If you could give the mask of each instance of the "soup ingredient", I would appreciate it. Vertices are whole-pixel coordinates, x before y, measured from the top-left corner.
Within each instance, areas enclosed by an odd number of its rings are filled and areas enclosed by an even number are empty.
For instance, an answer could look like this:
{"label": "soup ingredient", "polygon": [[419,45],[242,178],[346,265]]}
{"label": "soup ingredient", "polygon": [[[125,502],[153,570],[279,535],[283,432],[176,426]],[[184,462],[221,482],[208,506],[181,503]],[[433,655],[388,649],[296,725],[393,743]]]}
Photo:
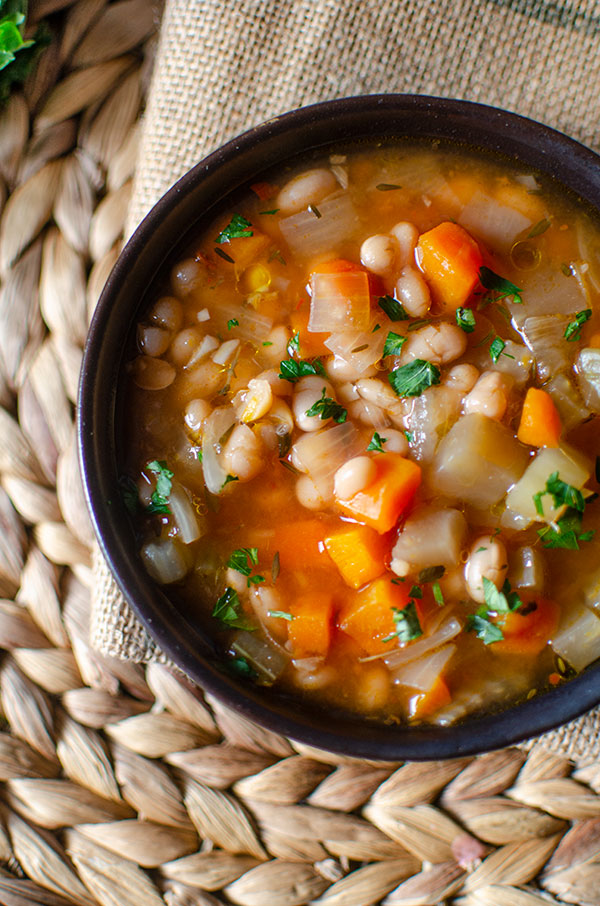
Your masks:
{"label": "soup ingredient", "polygon": [[484,535],[476,538],[471,547],[465,567],[465,579],[470,596],[476,601],[480,603],[487,601],[484,580],[491,583],[500,591],[505,582],[508,566],[506,547],[498,535]]}
{"label": "soup ingredient", "polygon": [[466,230],[458,224],[450,222],[444,222],[420,236],[417,245],[417,260],[430,288],[434,303],[443,311],[453,311],[464,305],[479,282],[479,271],[483,264],[483,259],[478,244]]}
{"label": "soup ingredient", "polygon": [[517,435],[518,439],[523,443],[539,447],[558,447],[562,430],[560,418],[551,396],[545,391],[531,386],[527,391],[523,405]]}
{"label": "soup ingredient", "polygon": [[416,463],[397,454],[389,452],[375,455],[373,459],[376,469],[375,478],[360,491],[347,497],[336,497],[336,505],[342,512],[363,522],[382,534],[392,529],[399,517],[411,503],[421,482],[421,469]]}
{"label": "soup ingredient", "polygon": [[307,596],[298,598],[291,607],[292,619],[288,624],[288,638],[290,642],[293,657],[297,658],[312,657],[326,657],[331,643],[332,625],[334,608],[332,596],[325,592],[318,592]]}
{"label": "soup ingredient", "polygon": [[369,527],[360,525],[348,525],[347,527],[325,538],[324,543],[328,553],[339,571],[345,583],[354,589],[358,589],[379,576],[386,570],[385,558],[389,551],[389,540]]}
{"label": "soup ingredient", "polygon": [[390,651],[390,642],[400,634],[406,636],[403,640],[408,642],[422,634],[417,609],[415,603],[404,616],[400,616],[409,605],[409,590],[401,585],[394,585],[387,577],[375,580],[349,598],[346,604],[342,605],[338,619],[338,627],[348,635],[369,655],[383,654]]}

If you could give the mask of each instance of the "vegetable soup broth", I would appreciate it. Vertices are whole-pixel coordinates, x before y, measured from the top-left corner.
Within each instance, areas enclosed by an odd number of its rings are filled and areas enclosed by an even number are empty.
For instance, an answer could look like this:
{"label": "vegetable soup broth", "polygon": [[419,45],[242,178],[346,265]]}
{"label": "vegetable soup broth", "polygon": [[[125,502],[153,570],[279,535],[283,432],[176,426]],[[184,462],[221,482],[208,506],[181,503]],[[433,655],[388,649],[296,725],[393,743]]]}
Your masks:
{"label": "vegetable soup broth", "polygon": [[127,365],[127,449],[122,485],[148,571],[215,641],[227,669],[332,706],[391,721],[450,723],[475,710],[496,708],[562,682],[600,655],[600,569],[595,469],[600,405],[600,318],[595,304],[600,281],[598,228],[576,202],[532,174],[456,149],[397,144],[337,154],[257,183],[208,226],[161,282],[137,334],[137,350]]}

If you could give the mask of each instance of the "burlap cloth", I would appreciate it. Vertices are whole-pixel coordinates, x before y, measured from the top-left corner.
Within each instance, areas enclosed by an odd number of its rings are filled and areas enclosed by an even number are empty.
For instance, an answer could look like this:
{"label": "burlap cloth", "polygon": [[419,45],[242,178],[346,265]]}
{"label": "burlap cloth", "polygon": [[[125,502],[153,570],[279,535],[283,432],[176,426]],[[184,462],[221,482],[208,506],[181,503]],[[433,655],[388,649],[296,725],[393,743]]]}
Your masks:
{"label": "burlap cloth", "polygon": [[[600,122],[597,98],[600,75],[600,4],[594,0],[564,3],[537,0],[323,0],[167,0],[128,222],[130,232],[171,184],[200,159],[232,136],[274,115],[302,105],[346,95],[386,92],[413,92],[474,100],[509,109],[554,126],[593,147],[600,147]],[[93,643],[101,652],[139,662],[162,657],[124,601],[102,557],[96,553]],[[600,709],[542,738],[548,749],[580,762],[600,757]]]}

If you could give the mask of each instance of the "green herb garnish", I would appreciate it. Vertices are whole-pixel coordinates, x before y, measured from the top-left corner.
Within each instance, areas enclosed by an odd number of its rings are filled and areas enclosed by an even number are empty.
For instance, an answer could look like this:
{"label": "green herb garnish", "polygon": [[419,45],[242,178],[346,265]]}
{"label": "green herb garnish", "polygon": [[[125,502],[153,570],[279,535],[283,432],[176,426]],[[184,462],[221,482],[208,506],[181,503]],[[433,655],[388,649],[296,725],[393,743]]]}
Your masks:
{"label": "green herb garnish", "polygon": [[491,613],[497,614],[513,612],[519,609],[523,604],[517,593],[511,590],[510,583],[506,580],[500,592],[489,578],[483,577],[483,586],[487,616]]}
{"label": "green herb garnish", "polygon": [[389,383],[399,397],[409,397],[418,396],[427,388],[440,382],[440,368],[428,361],[420,359],[416,359],[411,362],[391,372],[388,376]]}
{"label": "green herb garnish", "polygon": [[548,219],[543,219],[534,225],[528,234],[526,238],[531,239],[536,237],[544,233],[551,225],[551,221]]}
{"label": "green herb garnish", "polygon": [[239,326],[239,322],[237,319],[233,318],[227,321],[227,329],[230,330],[234,327]]}
{"label": "green herb garnish", "polygon": [[394,332],[390,331],[386,338],[383,351],[383,357],[390,356],[396,356],[400,355],[403,346],[407,340],[407,338]]}
{"label": "green herb garnish", "polygon": [[274,215],[278,213],[280,209],[271,209],[273,210],[260,211],[259,214],[262,215]]}
{"label": "green herb garnish", "polygon": [[389,295],[378,297],[377,304],[382,309],[391,321],[400,321],[409,320],[409,316],[404,307],[400,302]]}
{"label": "green herb garnish", "polygon": [[575,319],[568,324],[564,333],[564,338],[571,342],[578,341],[581,337],[581,329],[584,323],[592,316],[592,309],[587,309],[579,312],[575,315]]}
{"label": "green herb garnish", "polygon": [[257,676],[255,672],[248,662],[247,659],[241,656],[234,657],[227,662],[232,671],[240,676],[249,678]]}
{"label": "green herb garnish", "polygon": [[140,511],[140,505],[138,489],[134,480],[129,475],[122,475],[119,479],[119,486],[122,500],[126,508],[130,515],[134,516]]}
{"label": "green herb garnish", "polygon": [[417,585],[413,585],[409,592],[409,597],[416,599],[423,599],[423,592],[421,588]]}
{"label": "green herb garnish", "polygon": [[456,308],[456,323],[465,333],[471,333],[475,330],[476,322],[474,312],[468,308]]}
{"label": "green herb garnish", "polygon": [[172,488],[172,480],[175,474],[169,470],[165,461],[155,461],[148,462],[147,467],[151,472],[157,476],[156,487],[151,496],[151,502],[146,511],[153,514],[170,514],[169,498]]}
{"label": "green herb garnish", "polygon": [[381,437],[378,432],[374,432],[370,442],[367,447],[367,451],[384,452],[383,448],[383,444],[387,442],[387,438]]}
{"label": "green herb garnish", "polygon": [[376,323],[373,328],[371,332],[374,333],[381,329],[381,325],[378,323]]}
{"label": "green herb garnish", "polygon": [[245,576],[249,576],[252,571],[252,566],[258,564],[258,548],[241,548],[233,551],[226,564],[227,568],[231,568]]}
{"label": "green herb garnish", "polygon": [[477,638],[481,639],[485,645],[489,645],[495,642],[500,641],[504,638],[502,631],[497,625],[491,622],[488,618],[477,613],[478,614],[472,614],[467,617],[467,631],[475,631]]}
{"label": "green herb garnish", "polygon": [[215,241],[216,243],[221,244],[229,242],[233,239],[240,238],[248,238],[253,236],[252,226],[250,222],[240,214],[234,214],[231,219],[230,223],[220,232]]}
{"label": "green herb garnish", "polygon": [[227,486],[230,483],[234,482],[239,481],[239,477],[228,474],[225,479],[221,487],[221,490]]}
{"label": "green herb garnish", "polygon": [[513,302],[518,304],[522,303],[521,293],[521,289],[507,279],[500,276],[487,267],[482,266],[479,271],[479,279],[484,288],[494,294],[488,301],[497,301],[503,298],[508,298]]}
{"label": "green herb garnish", "polygon": [[427,567],[419,572],[418,577],[418,583],[424,584],[432,582],[443,577],[446,568],[442,565],[437,565],[435,566]]}
{"label": "green herb garnish", "polygon": [[437,581],[432,584],[432,589],[435,601],[439,606],[443,606],[445,603],[444,597],[440,585]]}
{"label": "green herb garnish", "polygon": [[318,416],[323,420],[331,418],[336,422],[341,424],[345,422],[347,418],[347,409],[333,399],[326,396],[326,389],[323,387],[321,398],[314,403],[305,413],[309,417],[314,416]]}
{"label": "green herb garnish", "polygon": [[414,601],[409,601],[403,609],[392,607],[393,618],[396,628],[394,632],[382,640],[385,643],[391,641],[396,638],[401,642],[408,642],[420,637],[423,633]]}
{"label": "green herb garnish", "polygon": [[545,489],[534,494],[533,498],[536,510],[539,515],[544,515],[542,501],[542,497],[548,494],[552,496],[555,508],[565,505],[581,513],[585,510],[585,501],[581,490],[567,483],[560,479],[558,470],[551,474],[547,480]]}
{"label": "green herb garnish", "polygon": [[594,530],[581,533],[582,520],[581,513],[572,509],[567,511],[557,522],[537,530],[539,536],[544,547],[548,549],[560,548],[574,550],[579,550],[579,542],[591,541],[595,534]]}
{"label": "green herb garnish", "polygon": [[242,606],[237,593],[233,588],[227,586],[223,594],[218,598],[211,615],[217,618],[230,628],[242,629],[252,631],[256,628],[247,617],[243,614]]}
{"label": "green herb garnish", "polygon": [[280,618],[290,622],[294,619],[294,616],[290,613],[282,611],[268,611],[268,616],[275,618]]}
{"label": "green herb garnish", "polygon": [[303,360],[298,361],[291,359],[280,361],[280,369],[279,378],[294,383],[304,376],[317,375],[325,376],[325,371],[321,360],[317,358],[310,362]]}
{"label": "green herb garnish", "polygon": [[490,346],[490,356],[493,362],[496,364],[505,347],[506,343],[500,337],[496,337],[493,341]]}
{"label": "green herb garnish", "polygon": [[414,435],[413,433],[408,431],[409,430],[405,430],[404,432],[406,439],[409,444],[412,444],[414,441]]}
{"label": "green herb garnish", "polygon": [[36,61],[41,50],[50,43],[51,32],[43,22],[38,28],[33,40],[25,40],[23,36],[25,28],[25,17],[27,10],[27,0],[1,0],[0,5],[0,105],[7,101],[11,88],[15,84],[24,82]]}

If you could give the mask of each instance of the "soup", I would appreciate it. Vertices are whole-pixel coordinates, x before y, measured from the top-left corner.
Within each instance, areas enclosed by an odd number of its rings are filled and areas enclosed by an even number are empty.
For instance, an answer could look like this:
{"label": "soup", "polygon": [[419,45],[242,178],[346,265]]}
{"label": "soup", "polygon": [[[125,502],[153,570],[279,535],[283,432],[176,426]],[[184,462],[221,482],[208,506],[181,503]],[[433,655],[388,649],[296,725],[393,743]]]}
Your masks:
{"label": "soup", "polygon": [[473,711],[498,708],[563,682],[600,655],[600,574],[596,464],[600,394],[599,236],[596,224],[574,201],[538,176],[458,149],[401,143],[337,153],[253,185],[200,233],[169,273],[164,274],[137,330],[137,348],[128,359],[122,487],[147,571],[222,652],[223,668],[322,705],[388,722],[452,723]]}

